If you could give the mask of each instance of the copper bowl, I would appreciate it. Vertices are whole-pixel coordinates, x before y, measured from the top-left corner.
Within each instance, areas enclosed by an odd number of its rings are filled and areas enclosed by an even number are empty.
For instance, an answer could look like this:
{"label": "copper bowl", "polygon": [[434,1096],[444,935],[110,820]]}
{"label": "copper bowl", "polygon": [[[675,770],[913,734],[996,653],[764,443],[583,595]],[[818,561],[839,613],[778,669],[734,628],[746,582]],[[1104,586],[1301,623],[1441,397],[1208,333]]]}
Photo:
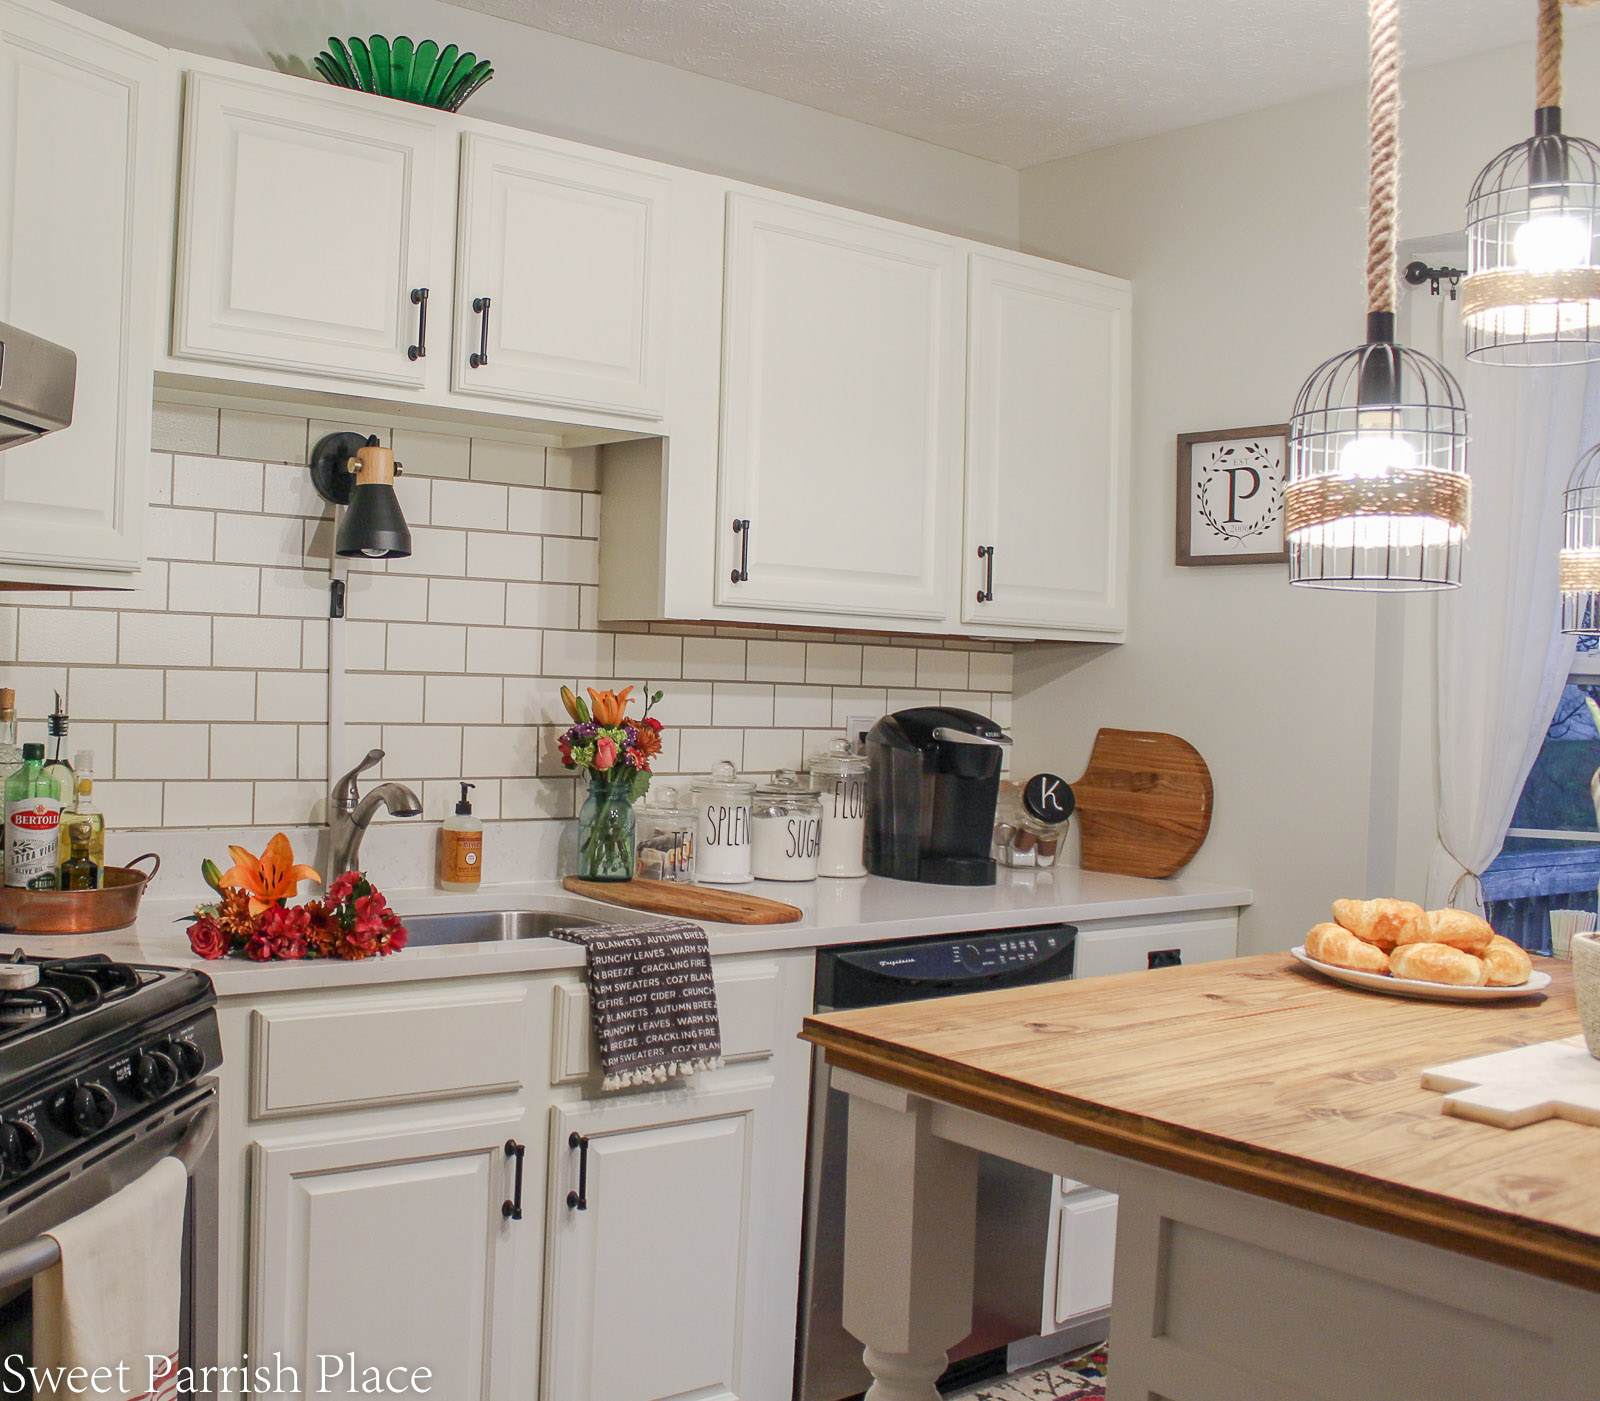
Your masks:
{"label": "copper bowl", "polygon": [[[160,856],[149,852],[134,859],[128,867],[105,867],[102,888],[78,891],[38,890],[8,887],[0,888],[0,923],[21,934],[87,934],[123,928],[134,923],[143,891],[160,869]],[[148,872],[134,868],[146,859],[154,863]]]}

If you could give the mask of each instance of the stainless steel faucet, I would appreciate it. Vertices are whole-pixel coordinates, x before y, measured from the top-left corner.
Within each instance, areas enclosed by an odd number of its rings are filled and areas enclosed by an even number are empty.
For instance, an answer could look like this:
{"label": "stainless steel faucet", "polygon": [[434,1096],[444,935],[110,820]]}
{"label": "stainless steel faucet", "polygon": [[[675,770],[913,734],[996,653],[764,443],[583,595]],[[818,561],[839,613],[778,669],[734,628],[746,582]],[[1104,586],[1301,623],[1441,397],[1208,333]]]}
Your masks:
{"label": "stainless steel faucet", "polygon": [[384,750],[371,749],[359,763],[331,787],[329,812],[330,862],[328,877],[330,881],[348,871],[359,869],[358,860],[361,842],[367,828],[380,805],[395,817],[421,816],[422,804],[410,787],[396,782],[385,782],[370,790],[364,798],[359,793],[357,779],[361,773],[382,761]]}

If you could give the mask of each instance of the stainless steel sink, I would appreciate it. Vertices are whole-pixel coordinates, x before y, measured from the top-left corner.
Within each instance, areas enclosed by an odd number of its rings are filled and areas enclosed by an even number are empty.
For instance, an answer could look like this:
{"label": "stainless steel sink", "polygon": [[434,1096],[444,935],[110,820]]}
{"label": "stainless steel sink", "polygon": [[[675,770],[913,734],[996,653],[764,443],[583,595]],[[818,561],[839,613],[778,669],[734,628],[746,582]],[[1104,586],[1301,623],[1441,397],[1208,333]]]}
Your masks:
{"label": "stainless steel sink", "polygon": [[434,946],[481,942],[510,941],[549,936],[556,929],[597,926],[605,921],[590,915],[558,907],[534,910],[477,911],[416,915],[403,919],[411,946]]}

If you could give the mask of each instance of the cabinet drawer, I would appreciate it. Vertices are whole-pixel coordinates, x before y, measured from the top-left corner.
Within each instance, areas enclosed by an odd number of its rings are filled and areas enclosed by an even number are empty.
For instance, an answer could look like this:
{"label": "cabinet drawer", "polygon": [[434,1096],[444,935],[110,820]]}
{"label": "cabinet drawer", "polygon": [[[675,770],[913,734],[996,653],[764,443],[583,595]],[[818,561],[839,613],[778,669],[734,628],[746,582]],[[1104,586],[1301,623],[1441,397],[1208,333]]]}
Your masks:
{"label": "cabinet drawer", "polygon": [[1054,1323],[1059,1327],[1085,1315],[1107,1309],[1111,1306],[1118,1198],[1112,1194],[1087,1188],[1065,1196],[1057,1206],[1057,1275],[1055,1283]]}
{"label": "cabinet drawer", "polygon": [[257,1120],[308,1111],[340,1109],[515,1090],[521,1086],[527,991],[521,988],[453,988],[447,991],[372,993],[367,996],[281,1004],[252,1012],[252,1114]]}
{"label": "cabinet drawer", "polygon": [[[779,970],[775,964],[762,964],[714,972],[723,1056],[727,1063],[768,1058],[784,1030],[778,1024]],[[554,988],[553,1041],[551,1064],[551,1084],[581,1082],[599,1070],[599,1057],[592,1026],[588,988],[583,983],[560,983]],[[798,1034],[798,1025],[788,1034]]]}
{"label": "cabinet drawer", "polygon": [[1080,928],[1076,941],[1074,977],[1083,978],[1142,970],[1171,963],[1191,964],[1235,957],[1237,950],[1237,917],[1206,918]]}

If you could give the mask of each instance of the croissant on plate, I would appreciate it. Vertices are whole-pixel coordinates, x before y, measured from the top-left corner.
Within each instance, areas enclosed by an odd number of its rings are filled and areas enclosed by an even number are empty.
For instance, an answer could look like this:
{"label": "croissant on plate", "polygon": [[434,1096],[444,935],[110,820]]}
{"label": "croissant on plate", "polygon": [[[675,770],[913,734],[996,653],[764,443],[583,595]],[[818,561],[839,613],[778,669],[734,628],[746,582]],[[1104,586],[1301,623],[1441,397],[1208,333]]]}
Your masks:
{"label": "croissant on plate", "polygon": [[1307,934],[1305,941],[1305,952],[1313,959],[1332,966],[1374,973],[1387,973],[1389,969],[1389,956],[1372,944],[1362,940],[1346,929],[1335,923],[1320,923]]}
{"label": "croissant on plate", "polygon": [[1399,943],[1426,936],[1418,932],[1425,917],[1421,907],[1409,901],[1386,898],[1369,900],[1336,899],[1331,907],[1335,921],[1363,941],[1387,952]]}

